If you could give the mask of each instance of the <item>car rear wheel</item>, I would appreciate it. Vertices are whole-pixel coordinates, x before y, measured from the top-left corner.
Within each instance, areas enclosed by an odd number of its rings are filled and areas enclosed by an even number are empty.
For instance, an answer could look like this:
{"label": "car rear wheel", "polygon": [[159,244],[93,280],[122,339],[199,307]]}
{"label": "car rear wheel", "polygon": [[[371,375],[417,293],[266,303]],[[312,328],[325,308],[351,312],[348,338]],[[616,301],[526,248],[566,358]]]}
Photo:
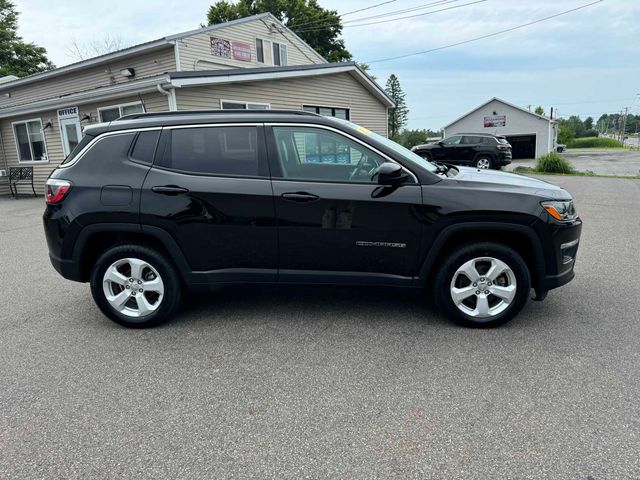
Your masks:
{"label": "car rear wheel", "polygon": [[486,328],[499,326],[509,321],[522,310],[529,296],[530,288],[530,275],[526,264],[520,255],[512,249],[500,244],[490,242],[473,245],[467,245],[449,256],[436,277],[436,287],[435,298],[438,306],[450,319],[463,326]]}
{"label": "car rear wheel", "polygon": [[480,157],[476,159],[475,164],[476,168],[481,169],[488,169],[492,168],[493,164],[493,163],[491,159],[487,157]]}
{"label": "car rear wheel", "polygon": [[165,257],[154,250],[136,245],[124,245],[111,248],[101,255],[94,266],[91,277],[91,289],[94,300],[104,314],[118,324],[133,328],[143,328],[155,326],[168,319],[179,308],[181,296],[181,285],[178,275],[173,266]]}

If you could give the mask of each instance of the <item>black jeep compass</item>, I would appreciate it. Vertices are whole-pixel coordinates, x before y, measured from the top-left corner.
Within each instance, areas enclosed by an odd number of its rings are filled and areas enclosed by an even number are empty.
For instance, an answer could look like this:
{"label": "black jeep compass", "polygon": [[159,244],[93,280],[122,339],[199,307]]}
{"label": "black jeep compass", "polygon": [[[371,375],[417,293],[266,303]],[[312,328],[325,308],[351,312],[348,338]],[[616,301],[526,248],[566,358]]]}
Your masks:
{"label": "black jeep compass", "polygon": [[175,315],[184,290],[240,283],[375,285],[429,289],[438,305],[451,319],[465,326],[495,326],[505,323],[523,308],[533,288],[536,300],[572,279],[581,228],[570,193],[547,182],[501,172],[435,165],[384,137],[346,121],[300,112],[217,111],[139,114],[87,128],[80,144],[48,179],[44,224],[52,265],[67,279],[90,283],[94,300],[107,317],[130,328],[155,325]]}
{"label": "black jeep compass", "polygon": [[473,166],[480,169],[498,168],[510,164],[512,160],[512,147],[504,137],[487,134],[459,134],[448,137],[439,142],[414,146],[411,150],[429,161],[452,163],[458,165]]}

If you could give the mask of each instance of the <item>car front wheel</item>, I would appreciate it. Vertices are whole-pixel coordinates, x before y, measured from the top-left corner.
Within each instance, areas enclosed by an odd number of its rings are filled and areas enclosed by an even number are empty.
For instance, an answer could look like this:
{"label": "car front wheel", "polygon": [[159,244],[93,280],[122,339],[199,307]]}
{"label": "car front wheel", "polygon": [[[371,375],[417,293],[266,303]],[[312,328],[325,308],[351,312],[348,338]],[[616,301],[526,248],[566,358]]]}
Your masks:
{"label": "car front wheel", "polygon": [[91,275],[91,289],[94,300],[103,313],[113,321],[126,327],[141,328],[155,326],[169,318],[179,307],[181,295],[181,284],[174,267],[165,257],[154,250],[136,245],[123,245],[110,248],[98,258]]}
{"label": "car front wheel", "polygon": [[500,244],[487,242],[463,247],[448,257],[436,277],[435,299],[438,306],[445,314],[457,323],[464,326],[485,328],[499,326],[509,321],[521,311],[527,301],[530,290],[530,275],[526,264],[520,255],[512,249]]}

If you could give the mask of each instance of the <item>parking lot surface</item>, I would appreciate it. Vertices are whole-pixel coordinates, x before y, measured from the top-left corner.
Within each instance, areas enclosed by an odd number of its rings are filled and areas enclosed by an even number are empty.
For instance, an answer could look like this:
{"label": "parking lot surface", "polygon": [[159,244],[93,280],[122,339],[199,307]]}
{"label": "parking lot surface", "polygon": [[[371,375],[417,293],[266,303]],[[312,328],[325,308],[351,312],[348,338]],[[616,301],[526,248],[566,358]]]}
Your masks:
{"label": "parking lot surface", "polygon": [[0,478],[387,478],[608,480],[640,478],[640,251],[640,180],[546,176],[574,193],[584,226],[574,282],[550,293],[545,303],[530,302],[519,317],[505,327],[488,331],[462,329],[447,322],[419,293],[347,288],[237,288],[190,300],[178,318],[161,328],[139,331],[123,329],[104,318],[92,302],[88,286],[62,280],[49,264],[41,225],[42,199],[0,200]]}
{"label": "parking lot surface", "polygon": [[[573,166],[578,171],[585,172],[589,171],[599,175],[634,176],[640,175],[640,151],[636,150],[611,149],[609,150],[585,149],[577,149],[575,150],[570,150],[562,154]],[[519,166],[530,168],[535,165],[535,160],[515,160],[504,169],[508,170],[512,170]]]}

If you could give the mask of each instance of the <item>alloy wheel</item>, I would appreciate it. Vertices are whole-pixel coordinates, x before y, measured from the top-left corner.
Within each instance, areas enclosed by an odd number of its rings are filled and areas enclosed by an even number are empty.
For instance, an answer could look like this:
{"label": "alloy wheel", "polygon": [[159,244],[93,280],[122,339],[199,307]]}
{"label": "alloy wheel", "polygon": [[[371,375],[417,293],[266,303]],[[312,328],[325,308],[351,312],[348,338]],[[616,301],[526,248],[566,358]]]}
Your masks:
{"label": "alloy wheel", "polygon": [[450,287],[450,295],[457,308],[466,315],[479,319],[491,319],[505,311],[514,300],[517,289],[515,274],[505,262],[493,257],[478,257],[466,262],[457,269],[453,276]]}
{"label": "alloy wheel", "polygon": [[482,159],[478,159],[476,163],[476,167],[480,169],[489,169],[490,167],[490,160],[486,158],[480,158]]}
{"label": "alloy wheel", "polygon": [[123,258],[110,265],[106,270],[103,276],[103,289],[106,300],[118,312],[126,316],[140,318],[151,314],[158,309],[162,302],[164,295],[164,283],[156,268],[147,262],[137,258]]}

